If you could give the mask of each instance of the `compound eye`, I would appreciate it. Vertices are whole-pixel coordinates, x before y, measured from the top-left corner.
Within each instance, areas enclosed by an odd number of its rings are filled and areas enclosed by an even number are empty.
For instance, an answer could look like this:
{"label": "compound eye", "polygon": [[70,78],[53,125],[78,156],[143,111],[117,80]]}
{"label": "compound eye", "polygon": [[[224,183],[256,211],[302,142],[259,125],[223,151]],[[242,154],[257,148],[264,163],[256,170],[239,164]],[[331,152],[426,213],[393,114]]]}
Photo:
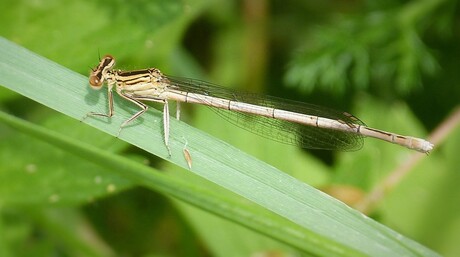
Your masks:
{"label": "compound eye", "polygon": [[91,75],[89,79],[89,83],[91,87],[92,88],[97,90],[101,89],[103,82],[98,76],[94,75]]}

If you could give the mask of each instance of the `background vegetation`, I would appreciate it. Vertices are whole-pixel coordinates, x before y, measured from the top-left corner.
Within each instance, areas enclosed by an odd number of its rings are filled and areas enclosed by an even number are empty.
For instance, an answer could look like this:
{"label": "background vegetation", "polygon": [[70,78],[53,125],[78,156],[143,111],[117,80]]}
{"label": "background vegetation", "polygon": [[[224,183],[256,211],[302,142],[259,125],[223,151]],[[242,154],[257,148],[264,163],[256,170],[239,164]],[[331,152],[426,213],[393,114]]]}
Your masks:
{"label": "background vegetation", "polygon": [[[209,109],[187,106],[182,118],[188,123],[215,136],[312,186],[325,191],[366,213],[379,222],[445,256],[458,256],[460,197],[457,153],[460,149],[460,133],[458,123],[460,32],[457,0],[391,1],[322,1],[318,2],[249,0],[245,1],[194,0],[170,1],[166,0],[148,1],[16,1],[4,0],[0,5],[2,11],[0,35],[40,55],[86,76],[102,54],[109,53],[117,58],[118,68],[129,69],[157,67],[167,74],[196,78],[231,87],[314,103],[353,113],[370,126],[413,136],[430,138],[437,145],[431,155],[423,155],[386,143],[368,139],[362,150],[355,152],[308,151],[268,141],[224,122]],[[3,117],[0,128],[0,256],[7,256],[220,256],[272,256],[327,255],[327,249],[337,255],[353,256],[357,251],[333,252],[333,248],[341,249],[339,240],[322,241],[327,247],[300,247],[287,239],[281,240],[262,228],[262,235],[235,224],[209,213],[225,216],[222,205],[206,213],[191,206],[152,191],[149,184],[136,177],[117,172],[129,164],[120,162],[119,166],[97,165],[80,157],[67,148],[53,146],[11,125]],[[0,87],[0,107],[2,111],[38,125],[50,133],[58,133],[155,168],[161,173],[184,182],[185,186],[201,186],[216,194],[208,199],[218,200],[222,195],[240,204],[256,208],[245,200],[193,174],[189,171],[161,159],[166,157],[166,151],[157,146],[158,157],[59,113],[6,88]],[[191,136],[178,124],[174,136],[173,162],[185,168],[181,153],[186,141],[192,152],[194,168],[218,172],[212,162],[214,156],[202,160]],[[75,110],[84,113],[98,106],[106,107],[104,95],[89,91],[86,86],[87,95],[75,95],[88,110]],[[118,111],[129,113],[132,109],[117,98]],[[162,137],[154,131],[143,130],[145,137]],[[104,125],[116,132],[119,122],[115,121]],[[256,210],[248,216],[258,220],[263,211]],[[228,152],[215,147],[214,155],[225,156]],[[54,95],[50,101],[59,102],[59,95]],[[330,227],[332,239],[337,228]],[[248,227],[246,221],[235,221]],[[139,123],[129,129],[141,128]],[[255,190],[254,194],[268,193]],[[280,210],[284,203],[278,202]]]}

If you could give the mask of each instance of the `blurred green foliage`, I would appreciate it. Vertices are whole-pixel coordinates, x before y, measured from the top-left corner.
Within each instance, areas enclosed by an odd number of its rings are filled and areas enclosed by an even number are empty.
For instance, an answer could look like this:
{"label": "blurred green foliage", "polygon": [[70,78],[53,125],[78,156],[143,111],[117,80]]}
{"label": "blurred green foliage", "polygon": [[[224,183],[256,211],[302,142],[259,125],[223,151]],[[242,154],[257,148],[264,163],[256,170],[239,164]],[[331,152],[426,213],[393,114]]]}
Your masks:
{"label": "blurred green foliage", "polygon": [[[342,93],[347,87],[362,90],[370,87],[381,88],[391,94],[404,95],[416,90],[422,85],[422,77],[434,75],[439,70],[439,65],[433,54],[433,50],[424,42],[424,38],[439,34],[452,24],[442,24],[443,26],[434,26],[439,22],[438,9],[447,1],[422,1],[402,6],[395,6],[384,8],[376,8],[365,13],[360,12],[346,13],[334,18],[333,25],[320,25],[312,30],[310,43],[304,45],[304,50],[296,56],[286,76],[287,83],[298,86],[305,90],[312,91],[315,85],[319,85],[329,92]],[[444,19],[452,13],[448,12],[440,16]],[[434,20],[428,24],[427,20]]]}
{"label": "blurred green foliage", "polygon": [[[0,35],[84,75],[98,62],[98,55],[110,53],[117,58],[119,68],[129,69],[157,67],[167,74],[203,79],[250,91],[263,91],[271,94],[351,111],[371,126],[421,137],[439,125],[457,106],[460,98],[459,73],[460,40],[458,3],[454,0],[388,1],[285,1],[162,0],[68,1],[48,0],[22,1],[3,0],[0,4]],[[86,183],[104,172],[66,153],[0,125],[0,198],[10,200],[0,204],[0,256],[116,256],[255,256],[259,254],[286,256],[297,254],[294,250],[223,220],[176,202],[171,203],[155,193],[136,187],[123,178],[95,181],[99,187]],[[460,201],[457,154],[460,149],[460,133],[457,129],[420,164],[416,166],[411,174],[388,195],[373,214],[377,220],[447,256],[460,256],[460,227],[458,221]],[[326,187],[332,184],[346,184],[367,192],[409,157],[408,150],[368,139],[363,150],[353,153],[307,153],[261,139],[224,123],[204,108],[190,109],[183,117],[189,123],[227,141],[314,186]],[[83,126],[78,128],[67,118],[0,87],[0,108],[35,123],[105,147],[174,174],[195,180],[190,174],[111,137]],[[36,172],[34,164],[39,167],[41,176],[34,177],[10,174],[24,169],[32,174]],[[58,183],[70,173],[75,175],[75,183],[70,185]],[[113,196],[106,188],[113,184],[121,192]],[[64,192],[61,202],[49,192]],[[85,233],[74,233],[80,229],[98,238],[90,240]]]}

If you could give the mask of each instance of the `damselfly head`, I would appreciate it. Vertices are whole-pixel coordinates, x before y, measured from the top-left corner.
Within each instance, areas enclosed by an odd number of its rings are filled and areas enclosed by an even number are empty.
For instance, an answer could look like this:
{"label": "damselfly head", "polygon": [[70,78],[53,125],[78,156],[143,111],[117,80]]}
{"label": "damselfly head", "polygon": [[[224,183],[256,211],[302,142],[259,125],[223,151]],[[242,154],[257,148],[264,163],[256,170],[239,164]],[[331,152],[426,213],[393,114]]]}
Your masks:
{"label": "damselfly head", "polygon": [[110,71],[115,64],[115,59],[110,55],[105,55],[100,61],[98,66],[94,69],[93,68],[90,74],[89,78],[89,82],[90,86],[94,89],[100,89],[102,86],[106,77],[107,72]]}
{"label": "damselfly head", "polygon": [[103,80],[100,75],[103,75],[100,73],[94,74],[96,73],[92,72],[89,78],[89,83],[91,87],[92,88],[97,90],[101,88],[103,83]]}

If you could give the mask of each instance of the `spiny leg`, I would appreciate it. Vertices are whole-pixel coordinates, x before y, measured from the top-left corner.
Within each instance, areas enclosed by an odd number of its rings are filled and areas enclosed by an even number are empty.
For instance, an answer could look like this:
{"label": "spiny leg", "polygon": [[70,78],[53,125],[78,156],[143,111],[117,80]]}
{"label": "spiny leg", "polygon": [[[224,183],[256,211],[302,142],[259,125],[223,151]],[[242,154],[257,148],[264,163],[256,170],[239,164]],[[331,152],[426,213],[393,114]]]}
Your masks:
{"label": "spiny leg", "polygon": [[164,100],[163,117],[163,122],[164,138],[164,142],[166,147],[168,151],[169,157],[171,157],[171,150],[169,146],[169,128],[170,124],[169,113],[169,108],[168,101],[166,100]]}
{"label": "spiny leg", "polygon": [[176,119],[179,120],[180,120],[181,109],[180,108],[180,102],[178,101],[176,101]]}
{"label": "spiny leg", "polygon": [[108,114],[93,112],[89,112],[85,115],[81,121],[85,120],[87,117],[92,116],[98,116],[110,118],[113,116],[113,96],[112,85],[108,85],[108,96],[109,110]]}
{"label": "spiny leg", "polygon": [[118,94],[127,100],[128,100],[132,102],[141,108],[141,110],[136,113],[128,119],[122,123],[118,131],[117,136],[117,138],[120,134],[122,129],[132,121],[136,119],[148,110],[148,106],[145,104],[129,96],[122,93]]}
{"label": "spiny leg", "polygon": [[[163,117],[164,140],[165,145],[168,151],[169,158],[171,155],[171,151],[169,145],[169,107],[168,102],[167,100],[159,99],[153,99],[151,98],[147,100],[149,100],[155,102],[159,102],[164,104]],[[117,137],[118,137],[123,127],[124,127],[144,113],[148,110],[148,106],[147,105],[132,97],[121,92],[120,95],[121,96],[127,100],[131,101],[132,102],[141,108],[141,110],[136,113],[127,120],[122,123],[118,132]]]}

